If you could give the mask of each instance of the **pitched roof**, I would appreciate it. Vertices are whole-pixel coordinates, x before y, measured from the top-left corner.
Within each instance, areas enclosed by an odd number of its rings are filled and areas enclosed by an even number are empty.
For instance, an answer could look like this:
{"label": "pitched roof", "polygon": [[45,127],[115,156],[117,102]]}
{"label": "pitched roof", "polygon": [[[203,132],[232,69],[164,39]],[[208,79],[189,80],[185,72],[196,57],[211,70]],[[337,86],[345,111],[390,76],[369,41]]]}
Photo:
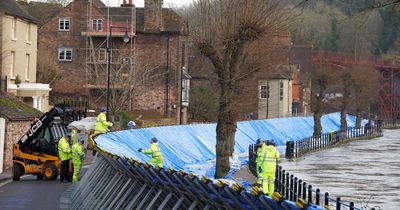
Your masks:
{"label": "pitched roof", "polygon": [[273,66],[269,76],[270,79],[292,79],[292,73],[290,67],[286,65],[275,65],[277,66]]}
{"label": "pitched roof", "polygon": [[102,10],[103,14],[107,15],[109,9],[110,18],[111,16],[113,22],[121,22],[130,21],[130,16],[133,14],[132,7],[112,7],[106,8],[108,7],[101,7],[103,8],[99,8]]}
{"label": "pitched roof", "polygon": [[[162,13],[163,18],[162,22],[163,24],[163,31],[172,32],[177,32],[181,31],[183,23],[183,19],[175,12],[171,9],[167,8],[163,8]],[[139,31],[144,31],[144,8],[136,8],[136,30]]]}
{"label": "pitched roof", "polygon": [[30,1],[29,4],[25,1],[18,1],[21,7],[22,7],[33,16],[38,20],[39,20],[41,25],[45,23],[60,12],[63,8],[62,4],[57,3],[39,2],[34,1]]}
{"label": "pitched roof", "polygon": [[32,16],[24,9],[14,0],[0,0],[0,12],[2,12],[9,15],[21,18],[27,20],[31,22],[38,23],[38,20]]}
{"label": "pitched roof", "polygon": [[12,120],[30,120],[35,117],[39,117],[43,114],[40,111],[32,107],[17,99],[16,97],[2,91],[0,91],[0,117],[3,117]]}

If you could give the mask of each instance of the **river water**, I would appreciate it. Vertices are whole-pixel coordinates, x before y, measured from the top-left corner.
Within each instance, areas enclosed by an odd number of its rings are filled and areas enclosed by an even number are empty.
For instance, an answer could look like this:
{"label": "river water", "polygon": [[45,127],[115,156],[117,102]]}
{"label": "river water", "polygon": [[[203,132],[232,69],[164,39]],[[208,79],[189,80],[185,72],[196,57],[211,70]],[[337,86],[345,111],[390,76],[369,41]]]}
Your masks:
{"label": "river water", "polygon": [[330,196],[335,197],[340,196],[342,200],[353,201],[356,207],[364,209],[373,209],[396,210],[400,209],[400,130],[383,130],[384,137],[366,140],[357,140],[338,147],[323,150],[303,156],[294,161],[284,161],[280,164],[285,170],[312,185],[314,190],[318,187],[322,193],[329,192]]}

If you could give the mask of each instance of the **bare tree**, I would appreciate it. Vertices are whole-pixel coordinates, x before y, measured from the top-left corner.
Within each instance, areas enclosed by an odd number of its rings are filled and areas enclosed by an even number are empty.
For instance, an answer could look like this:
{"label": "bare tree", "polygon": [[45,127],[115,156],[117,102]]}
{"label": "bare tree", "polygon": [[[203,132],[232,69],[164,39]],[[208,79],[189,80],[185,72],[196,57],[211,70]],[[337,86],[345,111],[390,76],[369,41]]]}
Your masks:
{"label": "bare tree", "polygon": [[378,71],[374,68],[366,64],[359,63],[356,65],[352,66],[351,73],[351,77],[353,78],[354,96],[351,100],[354,100],[354,108],[356,112],[357,119],[356,120],[356,127],[360,127],[363,116],[367,116],[371,113],[369,113],[370,106],[376,102],[378,95],[378,91],[379,81],[381,77]]}
{"label": "bare tree", "polygon": [[57,67],[56,59],[54,55],[54,54],[47,50],[41,49],[38,50],[37,69],[37,79],[36,77],[37,82],[53,85],[52,84],[62,79],[62,75],[58,72]]}
{"label": "bare tree", "polygon": [[[135,97],[145,92],[148,87],[153,86],[160,83],[162,75],[165,74],[159,63],[142,63],[147,59],[136,59],[142,56],[138,54],[134,54],[127,48],[126,44],[120,44],[115,44],[111,54],[110,77],[110,115],[113,120],[117,113],[123,110],[133,110],[132,103]],[[88,74],[90,78],[90,84],[98,88],[99,92],[97,99],[95,102],[107,100],[107,80],[103,79],[107,77],[107,54],[97,49],[91,50],[90,60],[91,68],[88,68]]]}
{"label": "bare tree", "polygon": [[313,135],[317,136],[321,135],[322,128],[321,121],[322,113],[323,115],[325,105],[324,102],[326,92],[331,85],[336,83],[337,79],[338,71],[339,71],[338,66],[328,63],[320,63],[315,65],[314,66],[312,76],[312,99],[311,108],[313,113],[314,123],[314,131]]}
{"label": "bare tree", "polygon": [[280,0],[196,0],[193,5],[192,14],[188,16],[192,37],[201,54],[210,59],[215,69],[218,79],[219,89],[220,87],[218,116],[216,132],[217,133],[216,156],[216,171],[214,177],[219,178],[224,176],[230,171],[229,158],[232,154],[234,149],[234,138],[236,130],[237,116],[235,112],[235,100],[240,86],[239,83],[257,72],[262,64],[262,60],[255,60],[262,54],[269,51],[270,48],[264,44],[266,48],[262,49],[258,48],[256,44],[275,33],[286,31],[291,19],[292,13],[284,8],[284,6]]}

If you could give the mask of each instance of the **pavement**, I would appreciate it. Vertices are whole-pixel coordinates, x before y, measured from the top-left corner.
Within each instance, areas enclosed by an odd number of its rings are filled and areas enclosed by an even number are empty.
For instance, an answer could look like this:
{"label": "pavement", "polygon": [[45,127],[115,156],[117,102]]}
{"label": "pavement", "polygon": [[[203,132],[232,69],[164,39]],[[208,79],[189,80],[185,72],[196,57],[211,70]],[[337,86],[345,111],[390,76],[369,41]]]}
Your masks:
{"label": "pavement", "polygon": [[[3,173],[0,173],[0,187],[5,184],[11,181],[12,179],[12,167],[9,168],[3,171]],[[94,157],[92,153],[92,150],[88,150],[86,154],[86,155],[83,166],[85,166],[90,165],[93,161]]]}

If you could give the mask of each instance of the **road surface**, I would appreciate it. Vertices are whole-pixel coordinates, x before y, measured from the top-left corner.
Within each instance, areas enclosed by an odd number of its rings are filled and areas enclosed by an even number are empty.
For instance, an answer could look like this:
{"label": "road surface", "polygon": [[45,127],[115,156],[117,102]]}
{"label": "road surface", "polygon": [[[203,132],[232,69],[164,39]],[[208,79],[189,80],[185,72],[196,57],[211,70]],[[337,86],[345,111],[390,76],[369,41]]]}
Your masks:
{"label": "road surface", "polygon": [[[58,209],[59,205],[60,198],[62,194],[72,183],[66,182],[62,183],[58,180],[53,181],[41,180],[36,180],[36,176],[26,175],[21,177],[21,181],[13,181],[6,184],[0,187],[0,209],[3,210],[51,210]],[[88,166],[84,166],[81,172],[81,176],[86,172]]]}

